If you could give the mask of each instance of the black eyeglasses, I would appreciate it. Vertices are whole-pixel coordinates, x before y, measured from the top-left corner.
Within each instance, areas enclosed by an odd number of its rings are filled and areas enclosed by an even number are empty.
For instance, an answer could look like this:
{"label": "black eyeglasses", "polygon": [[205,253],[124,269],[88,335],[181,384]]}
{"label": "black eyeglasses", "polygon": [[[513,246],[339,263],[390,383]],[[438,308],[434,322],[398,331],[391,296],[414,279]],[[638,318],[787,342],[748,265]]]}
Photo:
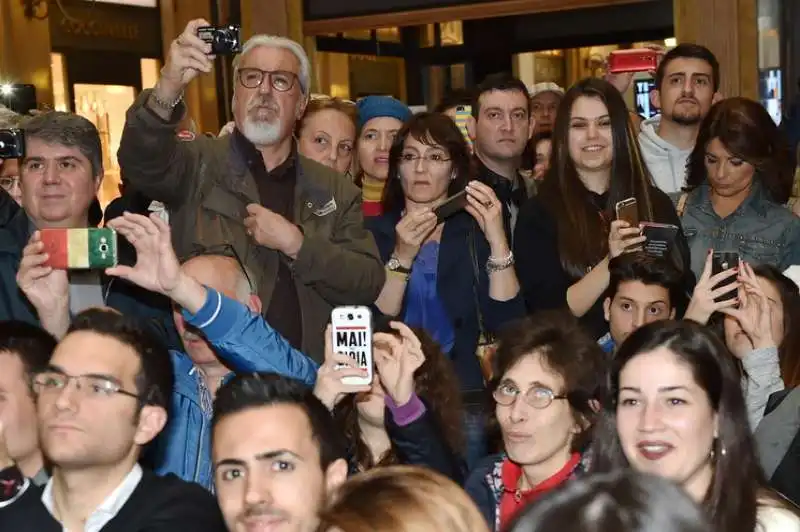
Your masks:
{"label": "black eyeglasses", "polygon": [[546,408],[555,400],[563,400],[568,398],[566,394],[562,394],[558,395],[550,389],[538,386],[534,386],[524,392],[520,391],[515,385],[508,383],[501,383],[493,393],[493,397],[496,402],[503,406],[512,406],[521,394],[527,404],[537,409],[542,409]]}
{"label": "black eyeglasses", "polygon": [[255,286],[241,257],[238,253],[233,245],[229,243],[225,243],[207,247],[198,247],[192,252],[181,259],[182,264],[191,259],[196,257],[218,255],[229,257],[235,260],[246,279],[251,293],[255,293]]}
{"label": "black eyeglasses", "polygon": [[34,392],[39,396],[59,393],[68,386],[70,381],[76,381],[76,388],[82,397],[91,398],[95,397],[108,398],[116,394],[128,396],[141,401],[141,397],[137,394],[124,390],[120,382],[108,376],[91,374],[72,376],[58,371],[48,370],[36,374],[32,381]]}
{"label": "black eyeglasses", "polygon": [[239,81],[244,87],[252,89],[260,87],[264,80],[268,78],[270,84],[273,89],[280,92],[286,92],[292,89],[297,79],[297,75],[292,72],[279,70],[273,71],[266,71],[255,68],[240,68],[238,71],[238,77]]}

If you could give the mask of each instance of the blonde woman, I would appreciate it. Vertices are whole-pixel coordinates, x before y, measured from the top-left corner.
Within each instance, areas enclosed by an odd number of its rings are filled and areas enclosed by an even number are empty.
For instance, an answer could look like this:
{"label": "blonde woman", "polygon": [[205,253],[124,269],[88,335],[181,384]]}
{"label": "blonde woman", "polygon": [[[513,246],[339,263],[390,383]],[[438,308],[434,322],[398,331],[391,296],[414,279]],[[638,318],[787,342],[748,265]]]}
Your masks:
{"label": "blonde woman", "polygon": [[415,532],[419,531],[476,532],[489,532],[484,520],[469,497],[457,484],[445,477],[428,469],[411,466],[389,466],[374,469],[354,477],[345,482],[334,495],[328,506],[321,512],[319,532]]}

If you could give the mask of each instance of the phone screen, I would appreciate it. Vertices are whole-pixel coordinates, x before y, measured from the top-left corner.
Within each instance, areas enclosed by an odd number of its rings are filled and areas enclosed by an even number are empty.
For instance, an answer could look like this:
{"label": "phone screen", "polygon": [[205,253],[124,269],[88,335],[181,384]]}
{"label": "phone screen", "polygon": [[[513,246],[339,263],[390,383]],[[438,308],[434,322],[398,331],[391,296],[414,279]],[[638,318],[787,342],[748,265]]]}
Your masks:
{"label": "phone screen", "polygon": [[342,379],[343,383],[351,385],[367,385],[372,382],[373,370],[372,335],[372,315],[369,308],[361,306],[346,306],[334,308],[331,315],[331,323],[332,345],[334,352],[349,355],[356,363],[356,367],[366,370],[369,374],[365,377],[347,377]]}

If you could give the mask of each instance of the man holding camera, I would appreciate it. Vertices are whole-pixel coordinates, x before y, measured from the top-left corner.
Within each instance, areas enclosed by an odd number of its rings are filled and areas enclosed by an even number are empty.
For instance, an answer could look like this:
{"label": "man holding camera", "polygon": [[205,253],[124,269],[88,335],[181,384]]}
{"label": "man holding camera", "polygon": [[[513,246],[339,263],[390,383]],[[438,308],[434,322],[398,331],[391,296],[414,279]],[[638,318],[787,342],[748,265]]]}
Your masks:
{"label": "man holding camera", "polygon": [[371,235],[363,228],[359,190],[339,174],[298,154],[292,133],[296,120],[303,114],[309,96],[310,64],[300,44],[283,38],[260,35],[249,40],[234,61],[234,92],[232,105],[236,127],[232,134],[217,139],[200,136],[189,142],[178,142],[174,132],[185,111],[182,91],[196,76],[213,70],[212,45],[198,37],[198,30],[208,31],[207,22],[194,19],[170,46],[167,62],[153,91],[144,91],[129,110],[117,158],[130,184],[151,198],[164,202],[169,210],[175,249],[181,257],[221,243],[230,243],[255,275],[266,320],[295,347],[321,362],[324,357],[323,332],[333,305],[374,303],[386,277]]}

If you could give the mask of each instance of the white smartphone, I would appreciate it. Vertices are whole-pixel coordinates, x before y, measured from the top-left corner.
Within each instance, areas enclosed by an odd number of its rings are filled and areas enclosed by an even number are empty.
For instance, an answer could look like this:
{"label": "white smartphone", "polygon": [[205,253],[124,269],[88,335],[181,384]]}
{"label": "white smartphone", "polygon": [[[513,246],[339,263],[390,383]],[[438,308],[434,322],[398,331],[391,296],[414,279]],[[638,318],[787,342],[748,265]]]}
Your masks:
{"label": "white smartphone", "polygon": [[351,357],[356,363],[356,367],[367,371],[367,377],[344,377],[341,382],[350,385],[370,385],[373,379],[372,324],[372,315],[370,309],[364,306],[341,306],[333,309],[331,316],[331,324],[332,344],[334,353],[343,353]]}

